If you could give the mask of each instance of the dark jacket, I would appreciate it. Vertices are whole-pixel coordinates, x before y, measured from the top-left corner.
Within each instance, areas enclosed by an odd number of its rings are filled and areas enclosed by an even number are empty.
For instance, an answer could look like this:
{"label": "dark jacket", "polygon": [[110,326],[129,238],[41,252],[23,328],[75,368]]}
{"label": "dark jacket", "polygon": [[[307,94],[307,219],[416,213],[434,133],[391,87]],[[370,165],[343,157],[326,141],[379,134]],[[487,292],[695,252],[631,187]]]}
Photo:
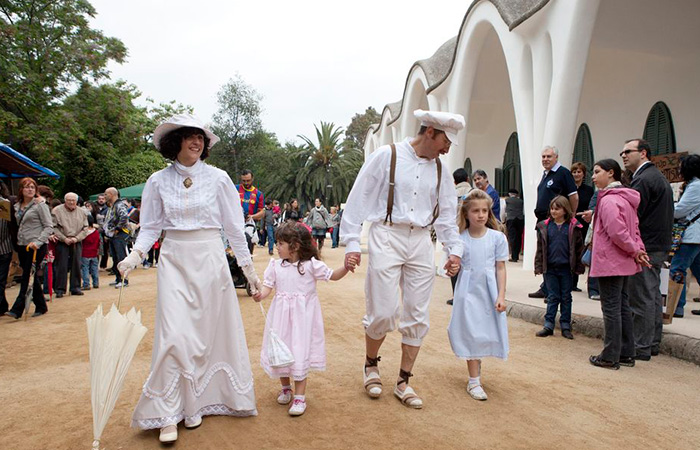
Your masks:
{"label": "dark jacket", "polygon": [[640,193],[640,203],[637,210],[640,233],[647,252],[669,251],[671,246],[674,211],[673,194],[670,184],[652,162],[641,167],[630,183],[630,187]]}
{"label": "dark jacket", "polygon": [[[581,257],[584,250],[584,246],[582,232],[582,225],[575,218],[571,218],[569,225],[569,230],[568,235],[569,239],[570,259],[570,265],[572,272],[579,275],[585,273],[585,267],[581,261]],[[547,243],[547,227],[551,218],[538,222],[536,226],[537,240],[537,245],[535,259],[535,274],[542,274],[547,272],[547,256],[548,252]]]}

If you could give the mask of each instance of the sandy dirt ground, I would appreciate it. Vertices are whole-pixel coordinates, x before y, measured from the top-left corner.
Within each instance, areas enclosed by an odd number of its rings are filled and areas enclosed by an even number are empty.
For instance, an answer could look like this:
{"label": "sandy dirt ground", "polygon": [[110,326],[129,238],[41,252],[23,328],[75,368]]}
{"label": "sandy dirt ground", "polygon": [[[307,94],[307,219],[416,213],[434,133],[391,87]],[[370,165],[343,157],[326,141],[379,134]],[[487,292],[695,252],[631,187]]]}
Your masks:
{"label": "sandy dirt ground", "polygon": [[[700,404],[700,367],[662,355],[635,367],[612,371],[592,367],[586,359],[601,350],[602,342],[581,336],[570,342],[557,335],[544,339],[533,336],[540,327],[518,320],[509,320],[511,354],[508,361],[484,360],[482,381],[490,399],[484,403],[473,400],[466,393],[467,366],[452,355],[446,333],[451,308],[444,301],[451,296],[449,279],[437,278],[431,308],[431,329],[418,358],[411,384],[426,402],[424,410],[409,410],[390,394],[392,382],[398,372],[400,337],[397,332],[390,334],[381,352],[385,392],[379,400],[369,399],[363,391],[361,373],[364,354],[364,334],[360,323],[364,309],[364,261],[359,271],[338,282],[318,285],[326,323],[328,371],[310,375],[305,416],[290,418],[285,407],[276,404],[279,381],[269,379],[258,365],[264,320],[253,300],[238,290],[256,385],[258,416],[249,418],[206,417],[201,428],[186,431],[182,426],[176,447],[205,449],[360,448],[446,449],[451,448],[654,448],[685,449],[697,448],[696,434],[700,421],[694,414]],[[100,271],[102,287],[81,297],[65,297],[49,305],[49,314],[24,322],[2,317],[0,323],[0,449],[90,449],[92,434],[88,353],[85,320],[100,302],[106,308],[118,298],[118,291],[106,285],[113,279]],[[109,449],[158,449],[157,431],[143,432],[130,428],[130,417],[149,371],[153,334],[157,269],[136,270],[131,277],[131,286],[125,292],[125,303],[140,308],[149,331],[139,347],[115,409],[103,435],[103,447]],[[332,267],[342,264],[342,249],[324,249],[324,258]],[[257,248],[255,263],[260,275],[269,261],[265,249]],[[17,287],[6,291],[11,300],[17,295]]]}

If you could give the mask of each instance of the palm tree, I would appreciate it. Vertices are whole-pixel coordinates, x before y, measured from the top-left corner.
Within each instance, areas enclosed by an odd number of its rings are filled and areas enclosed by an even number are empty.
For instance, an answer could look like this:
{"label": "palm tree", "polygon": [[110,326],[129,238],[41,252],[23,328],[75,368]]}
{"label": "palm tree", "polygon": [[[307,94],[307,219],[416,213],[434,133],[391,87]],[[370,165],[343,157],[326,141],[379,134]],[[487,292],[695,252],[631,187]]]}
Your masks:
{"label": "palm tree", "polygon": [[304,166],[299,174],[298,181],[302,186],[302,191],[306,194],[311,194],[309,201],[314,197],[322,198],[327,204],[340,201],[350,189],[346,190],[348,170],[348,163],[356,160],[351,156],[346,158],[341,148],[341,139],[344,130],[333,123],[321,121],[320,128],[315,125],[317,144],[307,137],[302,135],[298,135],[305,143],[305,147],[301,149],[298,155],[301,159],[305,159]]}

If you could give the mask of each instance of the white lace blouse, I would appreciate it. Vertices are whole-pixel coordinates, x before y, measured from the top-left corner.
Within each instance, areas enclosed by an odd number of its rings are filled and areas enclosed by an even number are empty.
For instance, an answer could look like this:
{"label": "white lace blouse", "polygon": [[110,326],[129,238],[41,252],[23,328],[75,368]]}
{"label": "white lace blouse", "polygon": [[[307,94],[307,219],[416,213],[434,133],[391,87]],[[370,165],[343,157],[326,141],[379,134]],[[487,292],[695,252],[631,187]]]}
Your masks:
{"label": "white lace blouse", "polygon": [[[140,231],[134,248],[146,254],[158,238],[162,230],[177,230],[222,229],[226,235],[241,267],[252,263],[244,232],[244,220],[239,196],[232,181],[226,172],[198,160],[192,167],[186,167],[176,161],[170,166],[151,175],[148,180],[143,191],[140,216]],[[185,188],[185,181],[188,177],[192,181],[189,188]]]}

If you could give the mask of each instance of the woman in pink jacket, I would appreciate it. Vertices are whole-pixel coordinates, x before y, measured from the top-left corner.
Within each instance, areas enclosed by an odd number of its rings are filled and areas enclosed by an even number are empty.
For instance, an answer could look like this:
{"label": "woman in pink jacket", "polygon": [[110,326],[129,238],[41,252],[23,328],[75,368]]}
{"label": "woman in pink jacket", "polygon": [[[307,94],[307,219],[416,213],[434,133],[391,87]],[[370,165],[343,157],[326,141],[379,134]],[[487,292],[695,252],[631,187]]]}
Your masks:
{"label": "woman in pink jacket", "polygon": [[628,299],[625,294],[628,277],[642,270],[640,264],[649,265],[649,260],[640,236],[638,219],[636,211],[640,201],[640,194],[632,189],[621,187],[621,168],[614,159],[604,159],[596,163],[593,170],[593,182],[599,190],[593,225],[592,258],[590,276],[598,278],[600,283],[601,305],[604,321],[604,347],[602,352],[589,358],[590,363],[596,366],[616,370],[622,365],[633,367],[635,360],[635,352],[632,317]]}

